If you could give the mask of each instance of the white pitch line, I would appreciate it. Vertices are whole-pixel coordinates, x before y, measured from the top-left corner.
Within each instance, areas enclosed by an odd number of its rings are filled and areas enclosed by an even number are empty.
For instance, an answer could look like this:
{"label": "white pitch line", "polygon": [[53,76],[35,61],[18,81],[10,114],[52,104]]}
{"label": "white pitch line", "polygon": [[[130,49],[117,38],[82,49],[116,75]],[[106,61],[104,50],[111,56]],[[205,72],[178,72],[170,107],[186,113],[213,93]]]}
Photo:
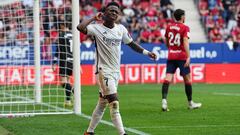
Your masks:
{"label": "white pitch line", "polygon": [[[125,130],[129,132],[134,133],[138,135],[149,135],[151,134],[147,133],[137,130],[133,128],[124,127]],[[105,120],[101,120],[100,123],[110,126],[115,127],[113,124],[114,123],[109,122]],[[89,116],[85,114],[81,113],[83,114],[79,115],[80,116],[87,119],[91,120],[91,116]]]}
{"label": "white pitch line", "polygon": [[171,126],[158,126],[144,127],[133,127],[131,128],[140,129],[155,129],[170,128],[206,128],[221,127],[240,127],[240,125],[196,125],[182,126],[177,126],[171,125],[173,126],[169,125]]}
{"label": "white pitch line", "polygon": [[216,93],[216,92],[212,94],[217,95],[230,96],[240,96],[240,93]]}
{"label": "white pitch line", "polygon": [[[124,127],[125,130],[129,132],[134,133],[138,135],[151,135],[148,133],[146,133],[132,128]],[[62,108],[55,106],[45,103],[41,103],[42,105],[57,109],[61,110],[62,111],[68,111],[70,112],[73,111],[68,109]],[[103,120],[101,120],[100,123],[110,126],[115,127],[113,124],[113,123]],[[26,97],[18,96],[11,94],[6,93],[6,94],[17,97],[18,98],[25,99],[27,101],[34,101]],[[85,114],[82,113],[81,115],[77,115],[87,119],[91,120],[91,116],[89,116]]]}

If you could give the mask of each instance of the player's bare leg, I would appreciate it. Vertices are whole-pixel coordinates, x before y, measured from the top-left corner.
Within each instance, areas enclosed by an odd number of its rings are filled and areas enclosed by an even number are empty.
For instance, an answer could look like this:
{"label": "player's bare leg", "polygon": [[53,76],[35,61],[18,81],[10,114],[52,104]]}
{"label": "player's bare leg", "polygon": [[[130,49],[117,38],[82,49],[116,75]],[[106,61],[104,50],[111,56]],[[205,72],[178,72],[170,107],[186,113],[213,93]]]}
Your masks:
{"label": "player's bare leg", "polygon": [[192,101],[192,89],[191,78],[190,74],[186,74],[188,75],[183,76],[185,84],[185,91],[188,101],[188,108],[191,109],[195,109],[200,108],[202,104],[200,103],[196,103]]}
{"label": "player's bare leg", "polygon": [[163,83],[162,88],[162,111],[169,111],[167,103],[167,99],[168,91],[170,83],[171,82],[173,78],[173,74],[171,74],[167,73],[166,76],[166,77]]}

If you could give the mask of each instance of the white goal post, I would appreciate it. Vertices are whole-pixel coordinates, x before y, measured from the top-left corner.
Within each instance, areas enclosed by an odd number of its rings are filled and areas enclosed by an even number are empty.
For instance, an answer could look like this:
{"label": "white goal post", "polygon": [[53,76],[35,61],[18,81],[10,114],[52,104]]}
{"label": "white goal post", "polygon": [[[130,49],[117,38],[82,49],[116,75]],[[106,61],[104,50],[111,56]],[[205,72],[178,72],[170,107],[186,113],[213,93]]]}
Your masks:
{"label": "white goal post", "polygon": [[[81,114],[81,91],[80,68],[80,39],[79,33],[76,28],[79,22],[79,0],[70,0],[65,3],[65,1],[54,4],[52,0],[0,0],[0,82],[0,117],[14,117],[55,114]],[[71,24],[71,29],[73,45],[72,51],[73,59],[73,76],[70,77],[70,82],[74,90],[71,96],[71,101],[73,102],[73,106],[64,106],[66,95],[59,74],[59,66],[57,66],[57,71],[52,70],[54,65],[53,61],[56,49],[59,44],[57,41],[59,37],[59,29],[58,25],[62,22],[67,24]],[[63,19],[60,17],[67,17],[69,19]]]}

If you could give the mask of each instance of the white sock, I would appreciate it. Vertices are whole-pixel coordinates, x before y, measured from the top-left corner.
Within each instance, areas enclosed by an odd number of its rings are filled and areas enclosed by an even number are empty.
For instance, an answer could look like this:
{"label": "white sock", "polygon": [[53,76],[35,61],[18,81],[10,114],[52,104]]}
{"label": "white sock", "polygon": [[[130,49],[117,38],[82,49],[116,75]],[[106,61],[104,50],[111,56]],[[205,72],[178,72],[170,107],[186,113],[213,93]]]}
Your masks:
{"label": "white sock", "polygon": [[95,108],[94,112],[93,112],[91,121],[87,130],[87,132],[94,132],[94,131],[100,120],[101,120],[105,110],[107,103],[108,103],[107,100],[103,99],[104,98],[99,98],[97,106]]}
{"label": "white sock", "polygon": [[191,101],[188,101],[189,105],[192,105],[193,103],[192,99]]}
{"label": "white sock", "polygon": [[114,101],[109,104],[111,118],[113,123],[117,129],[120,135],[123,135],[125,133],[122,121],[121,116],[119,112],[119,103],[118,101]]}

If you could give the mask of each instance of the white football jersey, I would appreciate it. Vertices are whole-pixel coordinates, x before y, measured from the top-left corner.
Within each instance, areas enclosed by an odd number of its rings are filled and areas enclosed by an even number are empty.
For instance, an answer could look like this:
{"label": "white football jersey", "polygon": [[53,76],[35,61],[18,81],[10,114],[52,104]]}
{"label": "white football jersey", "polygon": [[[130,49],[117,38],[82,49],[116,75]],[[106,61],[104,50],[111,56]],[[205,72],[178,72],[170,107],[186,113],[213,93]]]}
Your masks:
{"label": "white football jersey", "polygon": [[115,26],[111,29],[107,27],[102,24],[89,24],[87,27],[87,34],[90,35],[94,36],[95,40],[96,50],[96,56],[95,60],[96,70],[97,73],[100,67],[103,71],[112,72],[120,72],[120,68],[121,50],[121,45],[122,41],[126,44],[128,44],[133,41],[126,28],[121,24],[115,24]]}

